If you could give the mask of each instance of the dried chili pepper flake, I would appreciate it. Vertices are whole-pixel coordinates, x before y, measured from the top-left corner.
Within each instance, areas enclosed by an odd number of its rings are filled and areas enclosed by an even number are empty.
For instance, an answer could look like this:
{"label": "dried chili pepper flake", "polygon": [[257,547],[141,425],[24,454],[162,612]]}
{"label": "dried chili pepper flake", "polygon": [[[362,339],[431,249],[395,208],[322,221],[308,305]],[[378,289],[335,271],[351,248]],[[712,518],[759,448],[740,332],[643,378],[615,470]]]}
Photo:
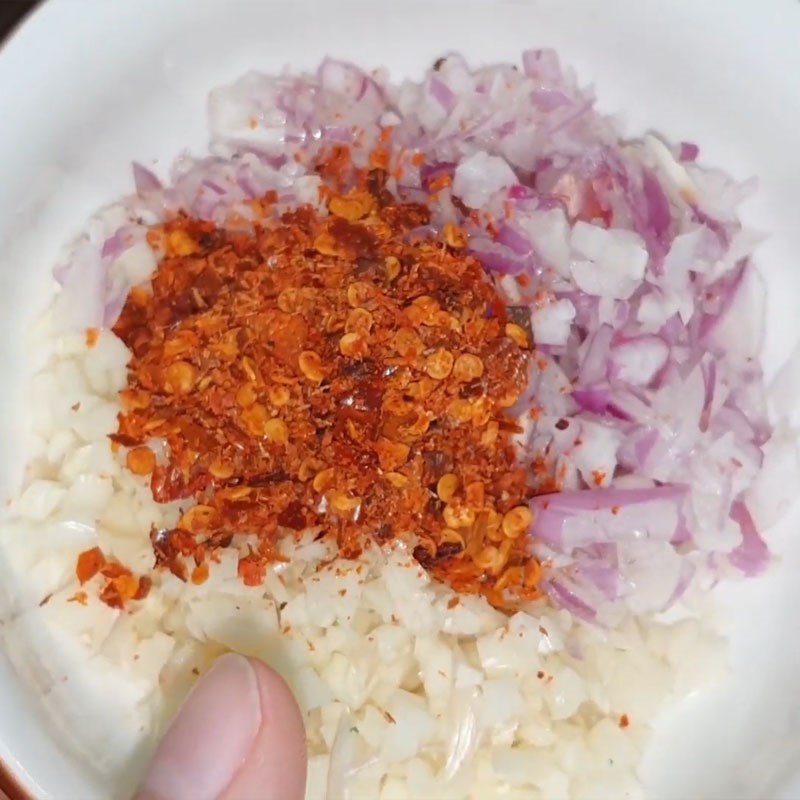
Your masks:
{"label": "dried chili pepper flake", "polygon": [[100,571],[103,576],[104,577],[110,580],[120,577],[131,576],[131,571],[127,567],[117,562],[106,561],[106,563],[101,567]]}
{"label": "dried chili pepper flake", "polygon": [[150,577],[146,576],[141,576],[139,579],[138,587],[133,599],[136,600],[143,600],[148,596],[152,586],[152,581]]}
{"label": "dried chili pepper flake", "polygon": [[99,596],[101,601],[112,608],[120,610],[124,607],[124,601],[113,582],[109,582],[101,591]]}
{"label": "dried chili pepper flake", "polygon": [[595,485],[599,487],[603,485],[606,477],[606,474],[604,470],[597,469],[592,471],[592,479]]}
{"label": "dried chili pepper flake", "polygon": [[630,723],[629,716],[626,714],[622,714],[619,719],[618,725],[622,729],[629,727]]}
{"label": "dried chili pepper flake", "polygon": [[191,582],[195,585],[201,585],[206,582],[209,576],[209,567],[207,562],[203,562],[194,568],[191,574]]}
{"label": "dried chili pepper flake", "polygon": [[[193,501],[176,529],[152,535],[157,566],[193,581],[221,549],[232,546],[235,533],[257,531],[255,552],[239,560],[239,574],[249,586],[262,583],[267,564],[277,559],[278,537],[311,525],[335,536],[342,555],[358,554],[371,537],[380,542],[415,536],[427,569],[459,591],[483,593],[493,604],[509,609],[537,595],[540,565],[526,553],[514,526],[503,528],[504,513],[526,504],[528,488],[517,476],[512,436],[517,428],[503,412],[524,390],[531,339],[505,330],[511,318],[480,264],[460,247],[464,231],[454,228],[441,232],[446,243],[408,238],[408,231],[431,221],[428,207],[397,203],[385,189],[386,171],[358,172],[346,147],[335,147],[315,165],[331,215],[323,218],[308,206],[283,214],[278,224],[249,231],[216,230],[212,224],[180,216],[154,233],[166,251],[148,291],[132,291],[114,330],[133,352],[116,441],[136,450],[150,437],[162,437],[168,445],[163,461],[152,468],[151,488],[156,501]],[[123,605],[137,580],[128,569],[126,578],[105,588],[106,602]]]}
{"label": "dried chili pepper flake", "polygon": [[266,572],[266,565],[263,560],[254,555],[250,555],[240,559],[238,563],[238,574],[246,586],[258,586],[262,584],[264,580]]}
{"label": "dried chili pepper flake", "polygon": [[133,599],[138,592],[139,586],[139,579],[132,575],[121,575],[111,580],[122,601]]}
{"label": "dried chili pepper flake", "polygon": [[83,552],[78,556],[76,568],[76,575],[81,586],[95,576],[105,564],[106,560],[104,555],[99,547],[95,547],[91,549]]}
{"label": "dried chili pepper flake", "polygon": [[87,348],[91,349],[95,347],[99,339],[100,334],[100,330],[95,327],[91,327],[86,329],[85,341]]}

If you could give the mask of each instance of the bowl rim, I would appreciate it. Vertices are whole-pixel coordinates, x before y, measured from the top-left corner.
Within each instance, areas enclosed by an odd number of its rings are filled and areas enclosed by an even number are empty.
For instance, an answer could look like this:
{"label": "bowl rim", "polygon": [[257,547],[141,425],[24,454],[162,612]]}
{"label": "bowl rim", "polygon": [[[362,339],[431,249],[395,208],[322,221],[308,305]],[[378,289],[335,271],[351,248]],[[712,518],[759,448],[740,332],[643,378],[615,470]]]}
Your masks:
{"label": "bowl rim", "polygon": [[[28,786],[24,784],[17,770],[4,758],[0,755],[0,794],[8,800],[36,800],[35,796]],[[0,58],[5,53],[12,40],[16,39],[34,16],[38,16],[42,9],[48,2],[48,0],[34,0],[23,11],[19,17],[6,32],[0,41]]]}

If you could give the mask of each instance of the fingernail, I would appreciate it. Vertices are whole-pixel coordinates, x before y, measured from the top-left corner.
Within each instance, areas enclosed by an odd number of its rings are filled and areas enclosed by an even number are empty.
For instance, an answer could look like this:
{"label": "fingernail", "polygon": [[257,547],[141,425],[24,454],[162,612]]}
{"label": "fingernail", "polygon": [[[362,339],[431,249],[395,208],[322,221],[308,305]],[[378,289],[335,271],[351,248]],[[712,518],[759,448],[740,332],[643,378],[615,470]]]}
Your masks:
{"label": "fingernail", "polygon": [[162,800],[215,800],[231,782],[249,755],[262,722],[260,699],[256,674],[246,658],[232,653],[219,659],[192,690],[159,746],[143,786],[143,794]]}

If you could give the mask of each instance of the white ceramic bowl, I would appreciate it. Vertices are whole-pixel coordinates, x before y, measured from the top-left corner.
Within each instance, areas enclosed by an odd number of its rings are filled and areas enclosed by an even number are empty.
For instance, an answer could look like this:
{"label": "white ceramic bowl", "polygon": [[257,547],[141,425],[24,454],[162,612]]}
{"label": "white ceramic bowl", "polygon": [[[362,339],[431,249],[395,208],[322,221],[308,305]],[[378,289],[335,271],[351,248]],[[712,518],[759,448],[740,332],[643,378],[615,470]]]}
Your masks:
{"label": "white ceramic bowl", "polygon": [[[700,142],[703,162],[722,166],[738,176],[759,175],[762,191],[746,208],[746,221],[772,236],[759,250],[758,261],[769,285],[768,332],[764,356],[769,375],[788,356],[800,333],[798,256],[800,249],[800,4],[794,0],[669,0],[568,0],[424,2],[271,2],[263,0],[51,0],[35,12],[0,52],[0,365],[3,390],[0,400],[0,500],[12,494],[19,482],[24,454],[24,389],[32,361],[24,345],[26,327],[48,300],[48,275],[58,246],[75,234],[94,209],[130,188],[129,160],[168,159],[186,146],[200,152],[206,141],[204,102],[207,89],[253,68],[307,67],[327,52],[369,65],[387,64],[395,75],[417,74],[441,51],[460,49],[473,61],[513,60],[529,45],[552,45],[585,81],[596,83],[601,109],[622,112],[631,133],[653,128],[672,137]],[[769,536],[782,560],[768,578],[735,587],[724,595],[732,636],[733,676],[717,689],[683,703],[662,721],[645,767],[653,798],[733,798],[800,797],[800,788],[789,780],[800,768],[800,641],[795,615],[800,603],[798,514]],[[37,697],[35,675],[16,676],[6,658],[0,659],[0,759],[24,792],[39,798],[105,798],[112,789],[63,751]],[[97,705],[83,708],[83,726],[104,713]],[[12,599],[19,576],[11,576],[3,588]]]}

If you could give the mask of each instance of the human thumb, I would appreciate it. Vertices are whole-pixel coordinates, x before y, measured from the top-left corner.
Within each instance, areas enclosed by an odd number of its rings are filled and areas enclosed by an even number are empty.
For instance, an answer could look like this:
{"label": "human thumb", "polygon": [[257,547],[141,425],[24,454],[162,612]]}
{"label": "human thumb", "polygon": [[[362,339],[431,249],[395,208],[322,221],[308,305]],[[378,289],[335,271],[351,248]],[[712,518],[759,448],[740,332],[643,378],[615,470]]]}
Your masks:
{"label": "human thumb", "polygon": [[279,675],[260,661],[228,653],[219,659],[194,687],[157,749],[144,782],[135,800],[300,800],[304,797],[306,774],[306,743],[300,710],[287,685]]}

